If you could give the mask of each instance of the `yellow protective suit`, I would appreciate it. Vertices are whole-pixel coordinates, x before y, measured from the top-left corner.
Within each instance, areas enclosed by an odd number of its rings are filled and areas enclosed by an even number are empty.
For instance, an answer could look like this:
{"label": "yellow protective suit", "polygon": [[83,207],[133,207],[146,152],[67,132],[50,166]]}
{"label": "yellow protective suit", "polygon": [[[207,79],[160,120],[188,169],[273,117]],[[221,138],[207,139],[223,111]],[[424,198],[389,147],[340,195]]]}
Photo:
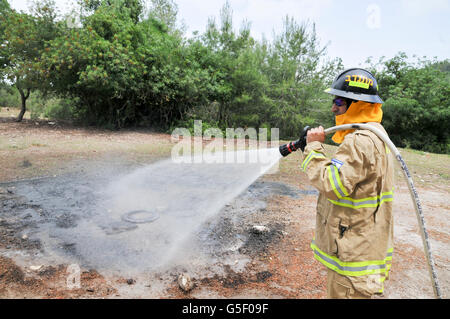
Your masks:
{"label": "yellow protective suit", "polygon": [[[361,295],[370,296],[383,291],[383,284],[388,275],[391,263],[393,250],[393,218],[392,211],[394,176],[394,160],[384,142],[369,130],[353,130],[333,136],[338,140],[343,140],[332,160],[326,157],[323,145],[319,141],[308,143],[303,154],[302,170],[306,173],[311,183],[320,192],[317,207],[315,235],[311,244],[315,258],[328,268],[347,278]],[[338,119],[339,124],[356,123],[363,123],[362,118],[366,119],[367,124],[372,125],[385,132],[384,128],[378,123],[380,119],[381,105],[358,102],[352,104],[345,115]],[[367,106],[375,106],[372,110]],[[363,106],[358,111],[358,106]]]}

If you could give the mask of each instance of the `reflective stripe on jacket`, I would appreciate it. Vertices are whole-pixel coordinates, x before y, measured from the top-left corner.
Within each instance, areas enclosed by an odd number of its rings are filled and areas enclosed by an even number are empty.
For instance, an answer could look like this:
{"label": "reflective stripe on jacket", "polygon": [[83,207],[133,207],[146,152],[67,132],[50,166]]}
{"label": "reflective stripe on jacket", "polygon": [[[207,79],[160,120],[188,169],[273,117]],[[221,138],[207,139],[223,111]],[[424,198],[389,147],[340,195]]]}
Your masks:
{"label": "reflective stripe on jacket", "polygon": [[[332,159],[327,158],[323,146],[320,142],[309,143],[304,150],[304,158],[301,165],[302,170],[307,174],[312,185],[320,191],[317,207],[315,236],[311,245],[315,258],[327,267],[349,278],[358,290],[364,293],[371,294],[383,291],[383,281],[387,278],[391,263],[393,248],[393,218],[392,211],[394,176],[394,160],[381,139],[369,130],[358,130],[347,135]],[[378,123],[367,123],[375,126],[385,132],[382,126]]]}

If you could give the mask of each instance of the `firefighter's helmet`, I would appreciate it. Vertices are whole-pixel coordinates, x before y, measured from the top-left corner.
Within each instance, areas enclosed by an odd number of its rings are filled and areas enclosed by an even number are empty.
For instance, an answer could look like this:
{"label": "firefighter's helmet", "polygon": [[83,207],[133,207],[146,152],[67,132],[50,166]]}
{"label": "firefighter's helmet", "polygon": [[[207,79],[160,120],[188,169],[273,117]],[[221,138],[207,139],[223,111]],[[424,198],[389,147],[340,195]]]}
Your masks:
{"label": "firefighter's helmet", "polygon": [[376,80],[373,75],[369,71],[359,68],[352,68],[343,71],[336,77],[331,87],[324,92],[345,98],[373,103],[383,103],[383,100],[378,95],[378,85]]}

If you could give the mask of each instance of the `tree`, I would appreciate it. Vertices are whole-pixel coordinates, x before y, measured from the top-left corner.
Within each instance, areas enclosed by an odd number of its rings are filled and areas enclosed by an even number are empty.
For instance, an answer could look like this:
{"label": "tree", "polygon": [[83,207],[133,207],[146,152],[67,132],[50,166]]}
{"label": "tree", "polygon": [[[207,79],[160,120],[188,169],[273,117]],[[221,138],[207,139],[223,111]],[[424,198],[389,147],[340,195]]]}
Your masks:
{"label": "tree", "polygon": [[119,1],[115,1],[113,5],[106,5],[103,1],[93,13],[82,18],[83,24],[81,28],[70,28],[63,34],[49,43],[49,48],[42,56],[41,69],[48,70],[48,82],[53,91],[61,96],[76,97],[79,102],[77,112],[79,119],[86,123],[117,129],[127,126],[149,124],[167,128],[175,121],[181,118],[187,109],[201,100],[208,82],[205,78],[206,71],[200,69],[191,54],[195,52],[186,48],[179,37],[169,34],[167,26],[152,17],[136,22],[131,11]]}
{"label": "tree", "polygon": [[7,10],[10,10],[10,6],[7,0],[0,0],[0,12],[2,12],[2,13]]}
{"label": "tree", "polygon": [[[210,80],[211,88],[209,98],[212,106],[217,107],[216,117],[207,120],[218,123],[223,128],[232,126],[264,128],[278,127],[282,138],[297,137],[303,126],[319,122],[326,125],[322,120],[330,121],[323,113],[329,114],[329,100],[324,91],[342,65],[339,60],[325,61],[325,47],[320,47],[316,38],[314,25],[305,24],[299,25],[291,18],[286,17],[284,21],[285,27],[282,33],[276,37],[273,43],[255,41],[250,34],[250,23],[244,20],[238,33],[234,31],[231,7],[227,1],[220,12],[220,24],[216,24],[215,19],[210,19],[205,33],[199,38],[208,53],[199,58],[203,68],[215,70]],[[197,111],[190,114],[205,121],[205,113],[209,116],[212,112],[203,112],[203,106]]]}
{"label": "tree", "polygon": [[56,16],[54,2],[50,0],[46,0],[35,4],[33,9],[35,16],[24,13],[19,13],[14,10],[10,10],[3,15],[2,22],[2,28],[4,28],[4,41],[1,48],[1,56],[6,58],[4,65],[3,71],[8,79],[20,93],[21,101],[21,110],[17,118],[17,122],[21,122],[26,111],[26,103],[31,91],[41,87],[42,71],[36,66],[38,62],[47,42],[57,34],[57,28],[55,22]]}
{"label": "tree", "polygon": [[5,31],[8,25],[6,17],[7,18],[11,9],[7,0],[0,0],[0,78],[4,79],[3,78],[3,74],[2,74],[8,63],[8,58],[6,54],[7,39],[6,39],[5,35]]}
{"label": "tree", "polygon": [[267,64],[263,70],[269,79],[270,87],[266,94],[267,107],[271,125],[280,128],[280,136],[287,138],[293,138],[297,137],[303,126],[320,124],[325,125],[330,124],[329,107],[329,98],[323,91],[331,82],[337,72],[343,67],[339,59],[329,61],[325,60],[326,47],[319,44],[316,36],[315,25],[307,22],[299,24],[292,18],[285,16],[283,23],[283,29],[281,33],[275,36],[274,42],[267,47]]}
{"label": "tree", "polygon": [[133,23],[138,23],[140,19],[143,12],[143,8],[144,8],[142,0],[79,0],[78,3],[84,10],[89,12],[94,12],[102,6],[114,6],[120,10],[126,9],[130,18],[135,22]]}
{"label": "tree", "polygon": [[129,118],[133,116],[131,109],[135,102],[139,87],[139,81],[145,71],[142,61],[145,57],[143,53],[135,55],[142,37],[137,27],[135,18],[137,13],[127,7],[125,1],[88,1],[84,10],[95,9],[93,13],[82,17],[83,26],[79,28],[66,28],[60,36],[52,40],[42,56],[41,70],[49,70],[46,74],[48,86],[58,95],[75,97],[79,99],[78,115],[89,124],[105,125],[110,124],[118,125],[118,118],[123,118],[126,113]]}
{"label": "tree", "polygon": [[2,47],[2,56],[8,57],[4,71],[9,81],[11,81],[19,92],[21,99],[21,110],[16,120],[21,122],[26,111],[26,102],[32,89],[36,88],[37,78],[36,73],[33,67],[33,61],[39,57],[39,49],[36,40],[36,22],[33,17],[27,14],[10,11],[6,17],[5,21],[9,27],[5,31],[5,37],[7,45]]}
{"label": "tree", "polygon": [[406,54],[401,52],[394,57],[385,61],[381,59],[376,65],[371,66],[377,79],[381,96],[385,103],[383,107],[384,112],[383,123],[392,140],[397,146],[406,147],[432,152],[445,153],[450,153],[450,133],[445,128],[450,126],[450,76],[445,70],[448,60],[439,62],[426,59],[419,59],[415,62],[409,62]]}
{"label": "tree", "polygon": [[149,14],[148,18],[152,18],[157,20],[166,25],[170,33],[177,33],[181,35],[182,31],[177,29],[177,23],[178,7],[176,3],[172,0],[150,0]]}
{"label": "tree", "polygon": [[231,126],[265,128],[279,127],[283,138],[296,137],[304,125],[319,121],[325,125],[329,118],[321,115],[325,107],[328,115],[329,99],[323,91],[341,67],[340,60],[325,61],[325,47],[320,46],[316,38],[314,25],[297,23],[291,18],[285,18],[285,29],[273,43],[253,39],[250,32],[250,23],[244,20],[238,33],[233,28],[231,5],[227,1],[220,13],[220,24],[210,19],[205,33],[186,40],[180,33],[173,30],[176,20],[177,7],[172,0],[155,0],[147,18],[137,19],[132,0],[91,0],[81,2],[81,27],[66,27],[60,35],[48,43],[37,66],[46,80],[46,86],[61,97],[71,97],[78,101],[75,116],[84,123],[116,128],[137,125],[147,125],[167,129],[176,125],[190,124],[195,119],[201,119],[210,124],[224,129]]}

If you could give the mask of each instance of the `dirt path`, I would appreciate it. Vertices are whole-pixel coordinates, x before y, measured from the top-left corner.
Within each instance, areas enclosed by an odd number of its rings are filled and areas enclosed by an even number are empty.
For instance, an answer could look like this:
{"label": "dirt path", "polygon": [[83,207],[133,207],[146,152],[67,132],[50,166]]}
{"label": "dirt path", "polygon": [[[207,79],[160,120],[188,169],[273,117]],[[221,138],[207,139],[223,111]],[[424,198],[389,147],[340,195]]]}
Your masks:
{"label": "dirt path", "polygon": [[[163,270],[125,276],[80,266],[79,287],[69,286],[73,270],[68,266],[72,263],[46,259],[46,247],[26,234],[44,220],[57,224],[58,220],[46,215],[42,205],[19,194],[19,184],[0,184],[0,298],[325,298],[326,270],[314,259],[309,246],[314,228],[317,193],[310,185],[298,166],[299,157],[295,154],[281,161],[279,172],[262,177],[207,223],[185,243],[190,249],[181,250],[179,258]],[[169,155],[171,146],[170,135],[141,131],[110,132],[93,129],[82,129],[39,122],[16,123],[3,119],[0,123],[0,182],[43,176],[55,177],[61,181],[72,173],[88,173],[109,165],[130,169]],[[390,279],[387,283],[383,298],[434,298],[413,206],[407,186],[399,175],[396,186],[394,207],[395,215],[395,248]],[[423,206],[443,296],[448,299],[450,295],[449,275],[450,217],[448,175],[447,171],[418,182],[416,186]],[[181,273],[189,274],[195,287],[189,292],[182,292],[176,280]],[[76,256],[76,250],[69,244],[61,246],[68,256]],[[62,227],[70,227],[70,218],[65,217]],[[263,232],[255,231],[254,226],[266,226]],[[441,164],[445,167],[450,167],[448,161]],[[183,255],[182,251],[190,251],[189,255]],[[422,170],[413,168],[423,176]]]}

